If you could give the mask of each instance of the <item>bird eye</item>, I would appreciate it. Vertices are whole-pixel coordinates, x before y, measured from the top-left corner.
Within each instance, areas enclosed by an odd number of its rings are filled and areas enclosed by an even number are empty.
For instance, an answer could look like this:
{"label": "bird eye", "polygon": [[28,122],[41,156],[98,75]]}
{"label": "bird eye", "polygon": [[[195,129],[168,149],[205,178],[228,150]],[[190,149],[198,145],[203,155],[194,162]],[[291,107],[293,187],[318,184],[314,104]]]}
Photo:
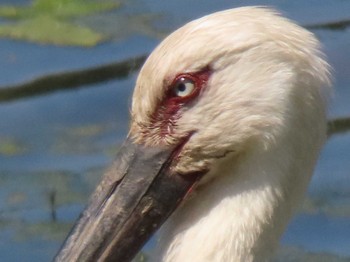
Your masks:
{"label": "bird eye", "polygon": [[190,95],[195,89],[195,82],[191,79],[184,77],[182,77],[178,79],[175,84],[172,91],[173,91],[174,95],[178,97],[185,97]]}

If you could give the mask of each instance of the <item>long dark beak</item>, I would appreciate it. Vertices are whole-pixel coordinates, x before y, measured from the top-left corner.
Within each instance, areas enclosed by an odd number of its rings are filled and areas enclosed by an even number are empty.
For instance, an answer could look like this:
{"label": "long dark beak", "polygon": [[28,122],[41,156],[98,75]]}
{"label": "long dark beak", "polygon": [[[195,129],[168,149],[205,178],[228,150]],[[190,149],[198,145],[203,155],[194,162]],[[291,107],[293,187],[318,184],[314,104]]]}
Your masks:
{"label": "long dark beak", "polygon": [[135,144],[128,138],[119,152],[111,170],[106,174],[93,195],[89,204],[75,225],[54,261],[70,262],[79,261],[131,261],[145,243],[170,215],[184,198],[196,181],[200,178],[201,174],[180,175],[172,172],[170,165],[186,141],[180,145],[166,148],[151,148]]}

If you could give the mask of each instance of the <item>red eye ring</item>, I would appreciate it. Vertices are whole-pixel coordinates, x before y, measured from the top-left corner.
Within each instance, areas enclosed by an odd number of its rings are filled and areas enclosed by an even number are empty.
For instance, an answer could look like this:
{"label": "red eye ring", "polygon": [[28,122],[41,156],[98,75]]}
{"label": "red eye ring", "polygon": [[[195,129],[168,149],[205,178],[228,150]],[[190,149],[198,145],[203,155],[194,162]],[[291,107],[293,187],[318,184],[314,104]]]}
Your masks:
{"label": "red eye ring", "polygon": [[193,98],[199,94],[200,89],[198,83],[195,78],[191,75],[187,74],[181,74],[176,77],[173,82],[170,86],[168,94],[168,99],[172,100],[172,102],[185,102]]}
{"label": "red eye ring", "polygon": [[180,98],[184,98],[190,95],[195,91],[196,87],[196,83],[190,78],[182,76],[183,77],[178,78],[176,82],[174,84],[172,88],[173,95]]}
{"label": "red eye ring", "polygon": [[[148,130],[159,130],[160,137],[166,137],[173,132],[173,128],[176,124],[177,119],[179,119],[181,115],[180,110],[185,104],[187,102],[191,101],[199,95],[201,91],[205,87],[212,72],[209,66],[207,66],[200,71],[192,73],[183,73],[176,76],[166,90],[165,97],[160,101],[151,117],[152,122]],[[180,96],[178,92],[174,91],[177,87],[179,92],[185,91],[180,89],[185,87],[179,87],[183,84],[190,84],[192,88],[188,92],[184,93]]]}
{"label": "red eye ring", "polygon": [[190,73],[186,73],[177,75],[172,82],[168,90],[167,100],[172,103],[184,103],[188,101],[193,99],[198,96],[201,90],[206,84],[209,78],[211,71],[208,66],[202,70],[198,72]]}

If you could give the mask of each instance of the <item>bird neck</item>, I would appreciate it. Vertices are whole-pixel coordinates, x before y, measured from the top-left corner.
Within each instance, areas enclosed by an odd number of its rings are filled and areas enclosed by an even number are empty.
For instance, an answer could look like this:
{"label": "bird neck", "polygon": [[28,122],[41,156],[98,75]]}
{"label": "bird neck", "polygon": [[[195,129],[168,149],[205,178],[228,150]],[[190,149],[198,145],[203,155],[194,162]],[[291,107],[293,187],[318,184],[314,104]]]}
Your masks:
{"label": "bird neck", "polygon": [[271,255],[297,204],[303,195],[312,172],[313,166],[316,159],[312,147],[308,154],[296,156],[296,149],[285,144],[284,148],[275,148],[268,151],[261,150],[246,155],[237,159],[227,158],[223,160],[211,171],[215,173],[215,179],[199,186],[190,199],[177,210],[162,228],[160,240],[153,261],[171,262],[202,261],[207,262],[231,261],[235,262],[264,261]]}

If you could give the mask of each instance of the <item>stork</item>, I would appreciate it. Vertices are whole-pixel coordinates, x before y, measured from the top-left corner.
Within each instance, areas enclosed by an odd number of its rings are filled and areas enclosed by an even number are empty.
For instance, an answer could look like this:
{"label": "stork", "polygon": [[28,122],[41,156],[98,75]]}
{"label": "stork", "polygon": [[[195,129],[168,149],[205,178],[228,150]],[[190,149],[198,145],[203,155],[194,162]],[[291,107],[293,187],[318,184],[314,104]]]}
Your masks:
{"label": "stork", "polygon": [[167,37],[148,58],[138,76],[132,102],[130,131],[114,163],[97,188],[89,203],[56,257],[55,261],[130,261],[142,246],[163,223],[158,244],[151,261],[164,262],[238,262],[267,261],[271,255],[297,206],[301,201],[311,176],[321,148],[326,138],[326,113],[329,94],[331,90],[329,68],[316,38],[309,32],[270,9],[261,7],[244,7],[215,13],[190,22]]}

